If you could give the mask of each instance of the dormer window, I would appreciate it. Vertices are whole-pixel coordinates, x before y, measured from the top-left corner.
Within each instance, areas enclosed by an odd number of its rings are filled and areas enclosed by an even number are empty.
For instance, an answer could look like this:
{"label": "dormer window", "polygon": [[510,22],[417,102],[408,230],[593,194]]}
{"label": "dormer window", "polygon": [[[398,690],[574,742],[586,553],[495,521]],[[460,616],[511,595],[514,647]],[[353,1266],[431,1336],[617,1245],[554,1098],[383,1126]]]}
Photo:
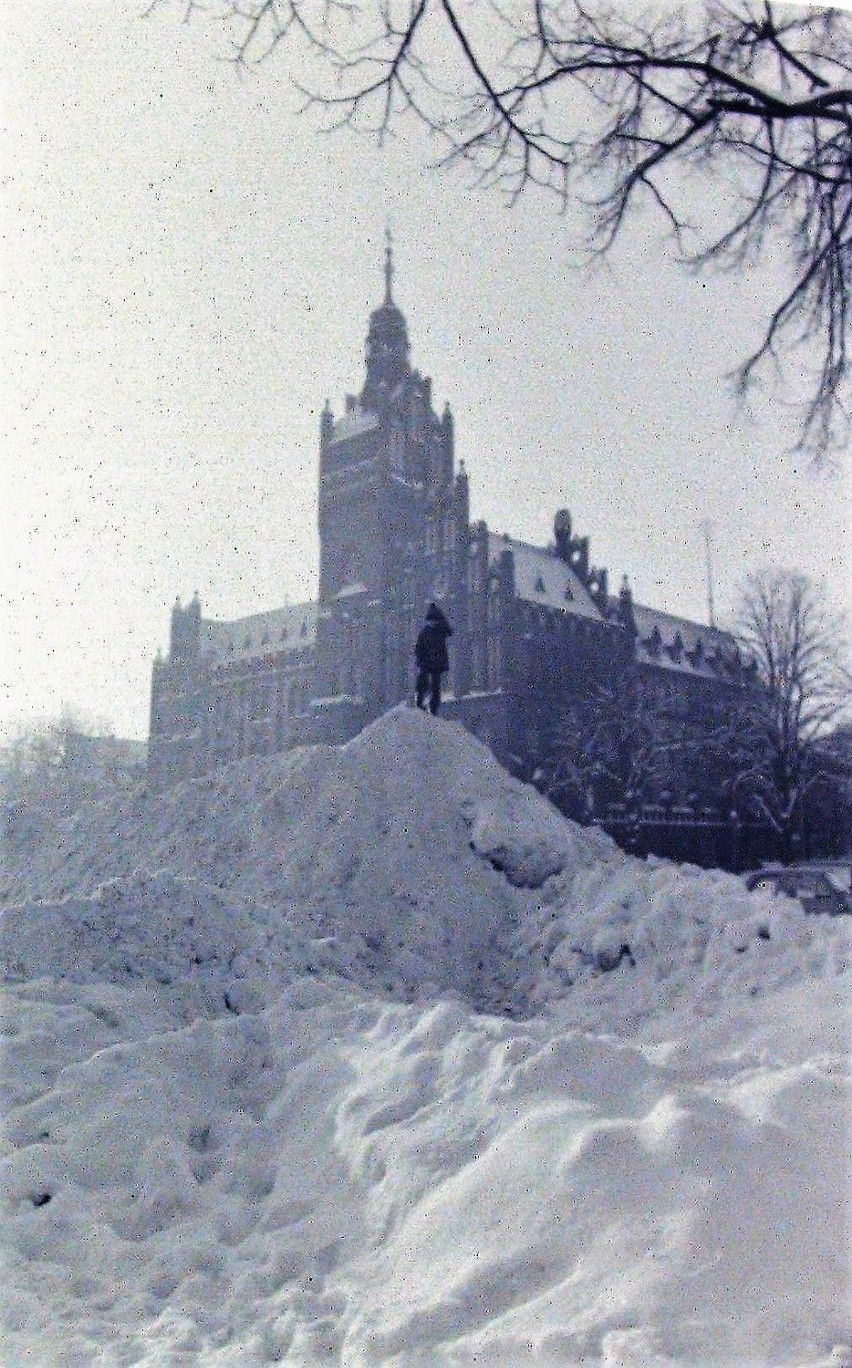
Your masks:
{"label": "dormer window", "polygon": [[694,668],[698,668],[702,664],[704,653],[703,640],[699,637],[696,641],[694,649],[686,653],[687,656]]}
{"label": "dormer window", "polygon": [[546,592],[546,587],[542,576],[540,575],[536,578],[534,586],[535,592],[543,594]]}
{"label": "dormer window", "polygon": [[651,634],[643,642],[649,654],[653,656],[658,656],[661,650],[662,640],[659,627],[655,625]]}

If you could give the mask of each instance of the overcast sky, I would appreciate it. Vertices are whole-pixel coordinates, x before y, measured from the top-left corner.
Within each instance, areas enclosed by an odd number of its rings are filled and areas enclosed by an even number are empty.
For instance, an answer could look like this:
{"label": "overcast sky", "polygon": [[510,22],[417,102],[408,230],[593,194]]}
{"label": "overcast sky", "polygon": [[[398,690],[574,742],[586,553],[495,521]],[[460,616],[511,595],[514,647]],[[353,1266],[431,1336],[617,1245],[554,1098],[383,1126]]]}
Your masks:
{"label": "overcast sky", "polygon": [[389,220],[395,241],[395,298],[407,317],[414,365],[433,378],[436,407],[453,406],[458,448],[471,476],[472,512],[497,530],[545,544],[556,508],[567,505],[614,589],[627,571],[638,600],[707,620],[703,521],[714,524],[717,615],[730,611],[742,571],[766,563],[792,565],[828,582],[838,604],[848,593],[849,482],[816,475],[788,451],[794,435],[776,395],[739,412],[726,375],[754,342],[771,296],[770,273],[694,279],[672,262],[651,219],[605,272],[583,272],[553,205],[530,198],[511,210],[463,177],[428,170],[430,148],[414,131],[382,150],[350,134],[326,135],[295,114],[274,64],[248,81],[217,59],[217,37],[205,24],[180,25],[173,12],[145,20],[122,0],[40,0],[8,8],[4,20],[3,96],[4,572],[0,729],[70,707],[105,719],[122,735],[145,736],[151,661],[167,645],[170,604],[199,590],[205,616],[234,617],[315,595],[317,565],[316,496],[319,415],[327,395],[336,411],[361,384],[368,313],[381,302],[384,229]]}

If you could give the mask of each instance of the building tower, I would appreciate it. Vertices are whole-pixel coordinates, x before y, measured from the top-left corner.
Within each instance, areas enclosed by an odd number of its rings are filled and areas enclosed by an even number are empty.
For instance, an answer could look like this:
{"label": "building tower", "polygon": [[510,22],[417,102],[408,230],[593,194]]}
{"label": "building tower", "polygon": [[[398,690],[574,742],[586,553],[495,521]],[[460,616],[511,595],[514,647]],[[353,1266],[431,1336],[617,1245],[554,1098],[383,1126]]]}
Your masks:
{"label": "building tower", "polygon": [[393,297],[393,252],[389,238],[385,250],[383,303],[370,315],[366,344],[366,374],[360,394],[346,396],[344,412],[337,420],[327,404],[321,419],[319,499],[320,575],[317,639],[317,704],[341,718],[333,733],[344,735],[411,693],[413,643],[429,598],[441,598],[452,616],[467,525],[459,516],[464,498],[455,481],[452,419],[448,409],[440,419],[432,408],[430,380],[411,367],[407,324]]}

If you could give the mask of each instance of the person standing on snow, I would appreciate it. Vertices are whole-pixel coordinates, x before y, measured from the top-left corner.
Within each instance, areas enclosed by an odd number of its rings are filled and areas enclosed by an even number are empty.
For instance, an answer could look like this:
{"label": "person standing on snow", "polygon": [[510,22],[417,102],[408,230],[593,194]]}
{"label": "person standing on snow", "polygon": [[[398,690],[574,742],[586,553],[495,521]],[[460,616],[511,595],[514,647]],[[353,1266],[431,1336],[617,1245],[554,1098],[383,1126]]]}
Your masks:
{"label": "person standing on snow", "polygon": [[441,609],[433,601],[427,610],[425,624],[418,635],[415,648],[415,656],[418,669],[416,685],[416,702],[418,708],[425,709],[427,690],[429,693],[429,711],[435,716],[440,708],[442,675],[449,670],[447,640],[453,630]]}

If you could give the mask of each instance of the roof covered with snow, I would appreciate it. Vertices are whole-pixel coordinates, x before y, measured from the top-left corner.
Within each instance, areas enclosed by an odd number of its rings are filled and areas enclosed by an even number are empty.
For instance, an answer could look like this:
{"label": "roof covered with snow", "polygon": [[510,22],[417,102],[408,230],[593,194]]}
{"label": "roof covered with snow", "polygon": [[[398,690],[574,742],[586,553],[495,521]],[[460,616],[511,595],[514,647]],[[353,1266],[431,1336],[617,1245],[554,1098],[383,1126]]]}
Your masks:
{"label": "roof covered with snow", "polygon": [[304,650],[315,645],[317,609],[315,602],[291,605],[227,622],[201,619],[201,651],[218,659],[226,659],[232,656],[253,656],[275,652]]}
{"label": "roof covered with snow", "polygon": [[736,641],[729,633],[634,603],[633,611],[637,629],[636,654],[639,663],[650,664],[664,669],[716,678],[732,674],[739,669],[740,659]]}
{"label": "roof covered with snow", "polygon": [[380,424],[379,418],[374,413],[364,410],[360,406],[356,406],[342,415],[334,424],[332,430],[332,441],[337,442],[349,439],[363,433],[377,429]]}
{"label": "roof covered with snow", "polygon": [[514,556],[516,594],[519,599],[563,612],[600,620],[601,615],[591,596],[574,571],[553,552],[521,542],[507,536],[491,533],[489,537],[489,557],[493,564],[504,550],[510,550]]}

